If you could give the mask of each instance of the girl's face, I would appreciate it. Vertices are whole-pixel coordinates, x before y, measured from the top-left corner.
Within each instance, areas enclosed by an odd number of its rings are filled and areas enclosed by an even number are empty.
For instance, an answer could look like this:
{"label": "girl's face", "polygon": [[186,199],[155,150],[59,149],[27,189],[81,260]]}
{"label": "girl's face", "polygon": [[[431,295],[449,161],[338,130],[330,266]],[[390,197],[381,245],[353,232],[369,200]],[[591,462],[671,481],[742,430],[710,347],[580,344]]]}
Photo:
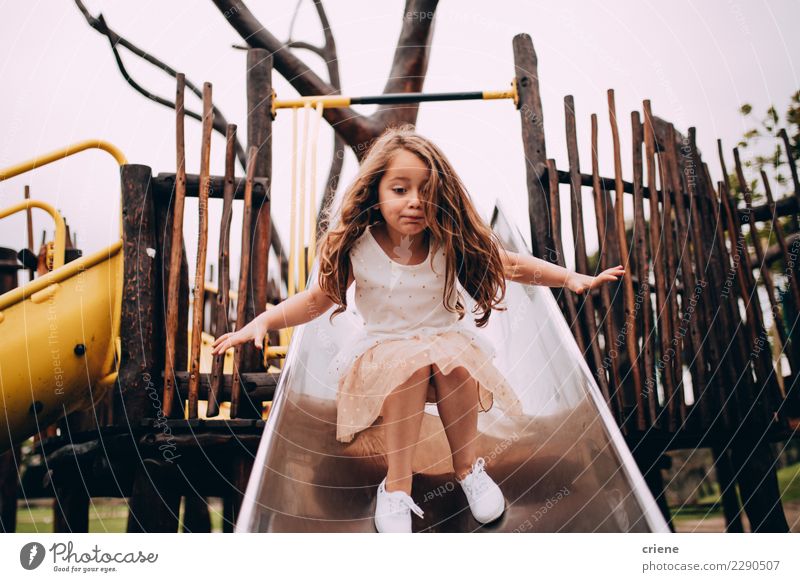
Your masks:
{"label": "girl's face", "polygon": [[403,236],[414,236],[424,231],[426,227],[424,212],[420,198],[420,189],[429,176],[430,171],[425,163],[419,157],[407,150],[401,149],[395,153],[386,170],[378,186],[379,208],[388,228],[393,229]]}

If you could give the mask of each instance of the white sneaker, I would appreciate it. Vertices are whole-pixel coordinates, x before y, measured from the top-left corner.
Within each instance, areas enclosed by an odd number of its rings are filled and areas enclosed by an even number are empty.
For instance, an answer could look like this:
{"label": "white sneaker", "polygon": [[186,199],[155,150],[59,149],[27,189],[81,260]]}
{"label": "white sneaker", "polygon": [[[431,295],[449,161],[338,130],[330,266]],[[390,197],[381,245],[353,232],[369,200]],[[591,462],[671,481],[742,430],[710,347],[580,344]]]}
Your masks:
{"label": "white sneaker", "polygon": [[467,498],[471,512],[477,521],[483,523],[489,523],[500,517],[505,512],[505,499],[499,487],[485,471],[485,461],[484,457],[479,457],[474,463],[470,473],[462,480],[455,479],[461,486]]}
{"label": "white sneaker", "polygon": [[387,492],[385,488],[386,479],[385,477],[378,487],[376,507],[374,520],[376,529],[380,533],[412,533],[410,511],[423,518],[424,512],[413,500],[409,495],[402,491]]}

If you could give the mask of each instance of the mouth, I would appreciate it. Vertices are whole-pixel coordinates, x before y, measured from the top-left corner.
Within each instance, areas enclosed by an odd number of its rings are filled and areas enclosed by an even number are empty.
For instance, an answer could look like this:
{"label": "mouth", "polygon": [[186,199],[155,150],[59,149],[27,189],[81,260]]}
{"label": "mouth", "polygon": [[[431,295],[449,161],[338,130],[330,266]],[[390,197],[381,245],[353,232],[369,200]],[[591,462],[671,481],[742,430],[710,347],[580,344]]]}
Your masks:
{"label": "mouth", "polygon": [[403,219],[414,221],[421,221],[425,218],[423,217],[403,216],[400,218]]}

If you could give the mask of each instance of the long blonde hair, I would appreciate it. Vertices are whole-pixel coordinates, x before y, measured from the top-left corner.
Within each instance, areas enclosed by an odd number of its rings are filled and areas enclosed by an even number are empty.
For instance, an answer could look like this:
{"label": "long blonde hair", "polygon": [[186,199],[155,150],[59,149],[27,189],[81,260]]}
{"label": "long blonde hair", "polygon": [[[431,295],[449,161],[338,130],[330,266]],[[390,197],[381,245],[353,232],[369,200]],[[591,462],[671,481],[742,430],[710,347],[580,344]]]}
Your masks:
{"label": "long blonde hair", "polygon": [[330,318],[347,310],[346,294],[350,271],[349,251],[369,226],[383,220],[379,208],[378,185],[397,150],[404,149],[418,156],[430,169],[429,177],[422,186],[420,195],[432,248],[444,248],[446,259],[444,306],[449,312],[457,312],[462,320],[465,311],[460,292],[455,306],[449,305],[446,298],[452,297],[456,277],[476,303],[473,313],[482,312],[476,320],[476,326],[483,327],[487,324],[492,309],[506,310],[498,305],[505,297],[506,283],[500,253],[500,241],[477,213],[464,185],[443,153],[433,142],[417,133],[413,125],[406,124],[399,127],[388,128],[372,145],[361,163],[357,177],[344,193],[340,221],[322,236],[319,245],[319,285],[323,292],[338,306]]}

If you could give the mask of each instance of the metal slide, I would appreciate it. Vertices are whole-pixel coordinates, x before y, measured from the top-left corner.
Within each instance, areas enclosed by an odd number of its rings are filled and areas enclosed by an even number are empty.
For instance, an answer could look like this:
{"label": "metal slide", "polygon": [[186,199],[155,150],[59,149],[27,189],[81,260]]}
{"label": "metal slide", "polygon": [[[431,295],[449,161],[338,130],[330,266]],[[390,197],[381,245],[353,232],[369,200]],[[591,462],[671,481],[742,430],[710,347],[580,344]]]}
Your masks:
{"label": "metal slide", "polygon": [[[471,515],[464,496],[453,475],[448,446],[435,405],[427,405],[415,455],[412,497],[425,512],[423,520],[412,515],[414,531],[439,532],[497,531],[508,532],[670,532],[601,395],[550,289],[508,282],[505,304],[509,310],[493,312],[488,326],[479,330],[498,346],[497,365],[517,391],[525,413],[522,417],[506,417],[496,406],[479,416],[478,454],[487,458],[487,469],[508,499],[505,515],[493,524],[481,525]],[[359,433],[351,443],[339,443],[335,437],[335,386],[325,385],[325,369],[337,348],[362,321],[351,306],[330,324],[330,312],[295,330],[235,530],[239,532],[374,532],[373,517],[377,486],[387,472],[380,424]],[[499,206],[491,223],[508,250],[525,252],[523,238],[508,222]]]}

